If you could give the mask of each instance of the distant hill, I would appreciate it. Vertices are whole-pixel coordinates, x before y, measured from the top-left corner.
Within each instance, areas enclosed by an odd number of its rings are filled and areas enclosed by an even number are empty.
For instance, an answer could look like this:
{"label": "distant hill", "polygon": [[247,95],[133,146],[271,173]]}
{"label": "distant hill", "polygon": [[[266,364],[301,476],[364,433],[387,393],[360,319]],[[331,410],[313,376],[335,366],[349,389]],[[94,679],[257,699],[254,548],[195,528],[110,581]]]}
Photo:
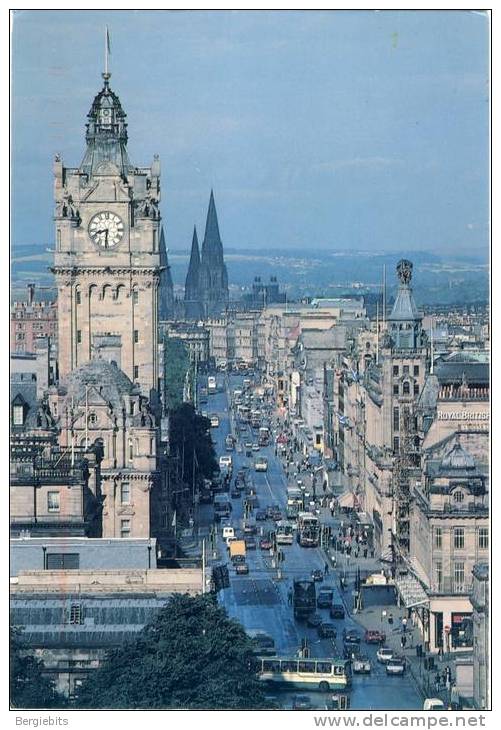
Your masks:
{"label": "distant hill", "polygon": [[[442,304],[463,302],[468,303],[487,301],[489,294],[489,263],[481,256],[446,256],[424,251],[394,253],[362,251],[352,251],[260,249],[256,250],[226,248],[225,252],[232,297],[236,297],[251,286],[255,276],[260,276],[263,281],[269,281],[270,276],[277,276],[280,286],[287,291],[291,299],[303,296],[338,296],[350,293],[375,293],[381,285],[384,265],[389,298],[396,287],[395,268],[399,258],[409,258],[414,264],[414,291],[418,304]],[[54,255],[41,244],[26,244],[13,249],[11,258],[12,298],[25,291],[26,284],[32,281],[41,286],[54,286],[54,278],[49,270]],[[189,258],[189,250],[170,250],[168,255],[174,284],[179,291],[184,284]]]}

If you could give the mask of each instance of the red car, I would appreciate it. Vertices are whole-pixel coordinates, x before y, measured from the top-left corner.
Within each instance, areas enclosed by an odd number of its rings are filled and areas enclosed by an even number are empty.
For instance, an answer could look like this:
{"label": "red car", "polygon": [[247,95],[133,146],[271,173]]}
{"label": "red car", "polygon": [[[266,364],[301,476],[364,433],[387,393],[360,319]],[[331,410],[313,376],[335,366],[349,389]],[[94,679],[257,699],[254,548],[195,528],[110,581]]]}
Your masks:
{"label": "red car", "polygon": [[386,640],[386,636],[385,632],[376,629],[374,630],[366,630],[364,638],[365,642],[369,644],[383,644]]}
{"label": "red car", "polygon": [[273,546],[272,541],[267,538],[262,538],[260,541],[259,545],[261,550],[270,550]]}

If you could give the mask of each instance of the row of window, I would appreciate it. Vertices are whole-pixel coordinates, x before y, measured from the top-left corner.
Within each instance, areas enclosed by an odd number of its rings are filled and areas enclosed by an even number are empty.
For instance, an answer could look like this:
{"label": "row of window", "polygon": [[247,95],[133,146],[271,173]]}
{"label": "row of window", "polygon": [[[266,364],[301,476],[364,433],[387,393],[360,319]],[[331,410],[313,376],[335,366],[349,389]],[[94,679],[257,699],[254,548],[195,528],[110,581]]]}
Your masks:
{"label": "row of window", "polygon": [[[455,587],[460,588],[465,585],[465,565],[464,561],[455,561],[453,564],[453,582]],[[439,591],[443,584],[443,566],[442,561],[435,561],[435,578]]]}
{"label": "row of window", "polygon": [[[455,527],[453,530],[453,545],[454,549],[465,549],[465,527]],[[477,530],[477,547],[480,549],[488,549],[489,545],[489,531],[488,527],[479,527]],[[443,545],[443,528],[439,527],[435,527],[433,533],[433,540],[434,548],[438,549],[442,549]]]}
{"label": "row of window", "polygon": [[[134,343],[138,344],[139,340],[139,332],[138,330],[134,330],[133,337]],[[82,332],[81,330],[77,330],[77,343],[80,344],[82,343]]]}
{"label": "row of window", "polygon": [[[410,365],[402,365],[402,375],[410,375]],[[399,365],[393,365],[393,376],[400,376],[400,369]],[[419,377],[419,365],[413,365],[413,373],[414,377]]]}
{"label": "row of window", "polygon": [[[49,491],[47,495],[47,506],[48,512],[60,512],[60,491]],[[131,503],[131,490],[129,482],[123,482],[120,487],[120,504],[127,505]],[[125,520],[130,523],[130,521]]]}
{"label": "row of window", "polygon": [[[138,304],[139,300],[139,294],[138,290],[134,289],[132,293],[132,300],[133,304]],[[78,289],[75,296],[76,302],[77,305],[81,304],[81,293]]]}

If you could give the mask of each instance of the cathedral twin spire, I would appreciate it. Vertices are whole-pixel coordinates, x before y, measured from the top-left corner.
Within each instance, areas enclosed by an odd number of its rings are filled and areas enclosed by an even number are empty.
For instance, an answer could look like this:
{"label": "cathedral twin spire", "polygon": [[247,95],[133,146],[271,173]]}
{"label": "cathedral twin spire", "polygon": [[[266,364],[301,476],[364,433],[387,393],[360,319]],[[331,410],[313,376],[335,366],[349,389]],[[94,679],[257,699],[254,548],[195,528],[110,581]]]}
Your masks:
{"label": "cathedral twin spire", "polygon": [[228,301],[228,281],[226,267],[224,263],[223,248],[220,236],[213,191],[211,191],[201,256],[200,255],[197,233],[195,226],[192,242],[190,260],[185,287],[185,312],[187,317],[191,319],[198,319],[202,317],[217,316],[223,313]]}

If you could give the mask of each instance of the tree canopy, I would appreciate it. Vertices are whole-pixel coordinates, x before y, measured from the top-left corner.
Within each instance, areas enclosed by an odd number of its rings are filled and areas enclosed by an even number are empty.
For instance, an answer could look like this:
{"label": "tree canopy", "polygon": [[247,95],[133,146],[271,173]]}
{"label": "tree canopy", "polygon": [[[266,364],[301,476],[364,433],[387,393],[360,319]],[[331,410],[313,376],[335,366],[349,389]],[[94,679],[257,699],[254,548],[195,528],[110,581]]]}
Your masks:
{"label": "tree canopy", "polygon": [[194,451],[196,456],[197,471],[205,478],[210,479],[214,471],[219,469],[216,459],[214,447],[210,435],[210,421],[206,418],[198,415],[191,404],[185,403],[172,411],[170,417],[170,436],[171,452],[175,454],[184,455],[184,474],[191,474]]}
{"label": "tree canopy", "polygon": [[82,686],[77,701],[77,706],[84,708],[117,708],[238,709],[264,709],[273,707],[265,698],[264,689],[257,676],[253,662],[252,646],[242,626],[228,617],[212,595],[191,597],[187,595],[174,595],[152,623],[146,626],[135,640],[109,652],[101,666]]}
{"label": "tree canopy", "polygon": [[181,339],[164,337],[164,383],[166,403],[169,410],[179,407],[183,401],[183,394],[186,375],[190,367],[190,361],[188,349],[185,343]]}
{"label": "tree canopy", "polygon": [[11,707],[21,709],[34,709],[57,708],[65,707],[67,703],[64,697],[56,691],[54,683],[42,674],[44,666],[42,661],[33,656],[27,649],[23,642],[21,629],[11,626],[10,633],[10,697]]}

